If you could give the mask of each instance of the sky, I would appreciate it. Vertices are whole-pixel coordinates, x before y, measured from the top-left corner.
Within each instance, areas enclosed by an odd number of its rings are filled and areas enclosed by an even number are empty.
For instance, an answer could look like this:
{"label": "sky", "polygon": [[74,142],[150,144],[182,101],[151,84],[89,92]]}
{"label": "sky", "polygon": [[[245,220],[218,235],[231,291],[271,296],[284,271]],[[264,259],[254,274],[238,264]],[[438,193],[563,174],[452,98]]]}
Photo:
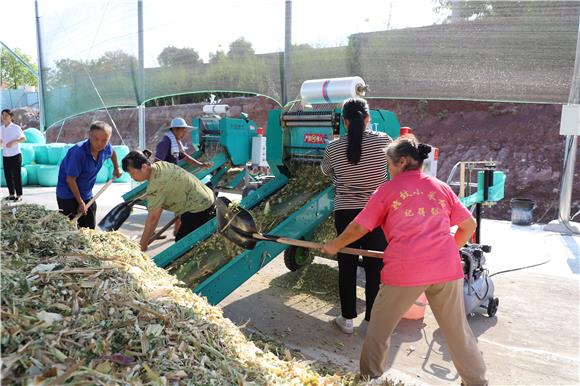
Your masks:
{"label": "sky", "polygon": [[[284,43],[285,0],[214,0],[207,2],[184,0],[143,0],[144,14],[145,67],[157,66],[157,57],[165,46],[193,47],[206,62],[210,53],[220,50],[227,52],[230,43],[241,37],[251,42],[256,53],[283,51]],[[49,62],[67,57],[74,59],[95,59],[108,50],[121,49],[137,57],[137,0],[39,0],[40,15],[42,22],[44,57]],[[441,20],[444,16],[434,14],[432,0],[324,0],[292,0],[292,44],[309,44],[316,47],[346,45],[348,35],[354,33],[430,25]],[[0,40],[12,48],[20,48],[36,61],[37,55],[34,0],[7,0],[3,0],[3,9],[10,9],[10,17],[4,17],[0,31]]]}

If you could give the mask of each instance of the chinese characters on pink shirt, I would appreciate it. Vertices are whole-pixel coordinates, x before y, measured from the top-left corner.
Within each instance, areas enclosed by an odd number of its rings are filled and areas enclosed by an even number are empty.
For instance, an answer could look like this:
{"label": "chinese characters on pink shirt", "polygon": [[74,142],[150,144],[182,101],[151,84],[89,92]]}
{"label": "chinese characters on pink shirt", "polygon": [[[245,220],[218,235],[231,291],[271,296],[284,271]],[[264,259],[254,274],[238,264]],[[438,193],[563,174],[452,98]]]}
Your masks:
{"label": "chinese characters on pink shirt", "polygon": [[377,189],[363,210],[354,221],[370,231],[380,226],[385,234],[389,244],[384,253],[384,267],[381,273],[381,282],[388,285],[413,286],[432,284],[459,279],[463,276],[458,249],[450,232],[450,227],[458,224],[471,216],[470,212],[464,207],[450,187],[435,178],[426,175],[417,170],[403,172]]}
{"label": "chinese characters on pink shirt", "polygon": [[[403,214],[407,217],[411,217],[415,215],[421,216],[432,215],[437,215],[440,213],[440,209],[445,209],[447,205],[445,200],[441,199],[442,198],[436,199],[436,191],[430,191],[427,195],[428,199],[433,202],[431,206],[427,207],[419,207],[415,210],[411,209],[405,209]],[[414,196],[424,195],[424,192],[419,189],[417,189],[411,193],[406,190],[399,191],[399,199],[394,200],[391,205],[393,210],[397,210],[402,206],[402,202],[408,198]]]}

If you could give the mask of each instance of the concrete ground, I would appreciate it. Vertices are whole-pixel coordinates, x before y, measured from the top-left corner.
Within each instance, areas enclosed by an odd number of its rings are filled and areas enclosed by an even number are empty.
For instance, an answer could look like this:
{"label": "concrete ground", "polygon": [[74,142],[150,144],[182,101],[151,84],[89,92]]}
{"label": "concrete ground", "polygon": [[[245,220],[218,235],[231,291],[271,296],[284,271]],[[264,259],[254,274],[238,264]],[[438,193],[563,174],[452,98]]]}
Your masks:
{"label": "concrete ground", "polygon": [[[479,314],[469,317],[470,324],[477,337],[487,365],[490,385],[580,385],[580,278],[580,237],[542,231],[542,225],[522,227],[503,221],[483,220],[481,241],[492,246],[492,251],[486,255],[488,268],[491,273],[546,262],[540,266],[494,276],[495,294],[500,300],[499,309],[495,317]],[[289,272],[279,256],[219,304],[228,318],[249,331],[258,331],[270,338],[300,351],[309,358],[336,363],[356,372],[364,333],[358,329],[351,336],[343,335],[331,322],[340,313],[338,304],[326,300],[317,293],[302,293],[280,287],[276,283]],[[388,377],[401,380],[408,384],[458,385],[460,381],[452,363],[443,338],[431,312],[428,308],[423,320],[401,320],[392,339]],[[102,218],[112,207],[121,202],[121,194],[130,188],[129,184],[114,184],[99,201],[98,218]],[[56,209],[54,188],[26,188],[23,200]],[[145,210],[136,208],[133,214],[120,230],[134,239],[139,237],[146,214]],[[153,256],[172,244],[171,233],[167,231],[168,239],[155,242],[147,253]],[[335,262],[317,257],[315,263],[336,267]],[[165,213],[160,226],[173,217],[170,213]],[[359,311],[364,312],[364,300],[360,298]],[[354,325],[360,325],[362,313]],[[362,279],[358,285],[364,287]]]}

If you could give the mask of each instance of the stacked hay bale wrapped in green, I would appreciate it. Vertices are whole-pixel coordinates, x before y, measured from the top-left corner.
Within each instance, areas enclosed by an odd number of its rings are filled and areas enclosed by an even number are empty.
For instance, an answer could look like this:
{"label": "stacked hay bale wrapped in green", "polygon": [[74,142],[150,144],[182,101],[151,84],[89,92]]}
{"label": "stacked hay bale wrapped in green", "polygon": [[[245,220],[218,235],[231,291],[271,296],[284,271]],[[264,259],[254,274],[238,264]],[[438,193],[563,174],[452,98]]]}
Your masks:
{"label": "stacked hay bale wrapped in green", "polygon": [[40,166],[40,162],[37,160],[36,147],[40,145],[44,145],[46,141],[44,134],[39,130],[35,128],[28,128],[23,131],[26,138],[25,143],[21,144],[22,162],[23,166],[26,170],[27,180],[25,184],[23,180],[23,185],[38,185],[38,174]]}
{"label": "stacked hay bale wrapped in green", "polygon": [[147,256],[140,252],[138,245],[118,232],[102,233],[84,229],[79,231],[65,216],[34,205],[24,205],[2,211],[1,247],[3,252],[3,269],[1,314],[2,368],[2,384],[146,384],[157,385],[180,384],[221,385],[354,385],[352,374],[323,376],[304,363],[290,357],[284,360],[250,342],[232,322],[223,317],[221,309],[209,305],[204,299],[194,294],[177,279],[156,266]]}

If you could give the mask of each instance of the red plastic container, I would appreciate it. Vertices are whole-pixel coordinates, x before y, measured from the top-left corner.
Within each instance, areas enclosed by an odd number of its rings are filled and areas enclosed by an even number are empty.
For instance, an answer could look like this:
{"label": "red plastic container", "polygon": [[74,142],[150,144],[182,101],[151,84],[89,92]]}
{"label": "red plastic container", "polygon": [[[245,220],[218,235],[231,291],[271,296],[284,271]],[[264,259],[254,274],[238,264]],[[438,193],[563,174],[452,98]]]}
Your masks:
{"label": "red plastic container", "polygon": [[422,293],[419,297],[406,313],[404,314],[403,319],[414,320],[422,319],[425,315],[426,307],[428,303],[425,293]]}
{"label": "red plastic container", "polygon": [[401,127],[400,130],[400,136],[402,137],[409,134],[413,134],[413,129],[409,127]]}

